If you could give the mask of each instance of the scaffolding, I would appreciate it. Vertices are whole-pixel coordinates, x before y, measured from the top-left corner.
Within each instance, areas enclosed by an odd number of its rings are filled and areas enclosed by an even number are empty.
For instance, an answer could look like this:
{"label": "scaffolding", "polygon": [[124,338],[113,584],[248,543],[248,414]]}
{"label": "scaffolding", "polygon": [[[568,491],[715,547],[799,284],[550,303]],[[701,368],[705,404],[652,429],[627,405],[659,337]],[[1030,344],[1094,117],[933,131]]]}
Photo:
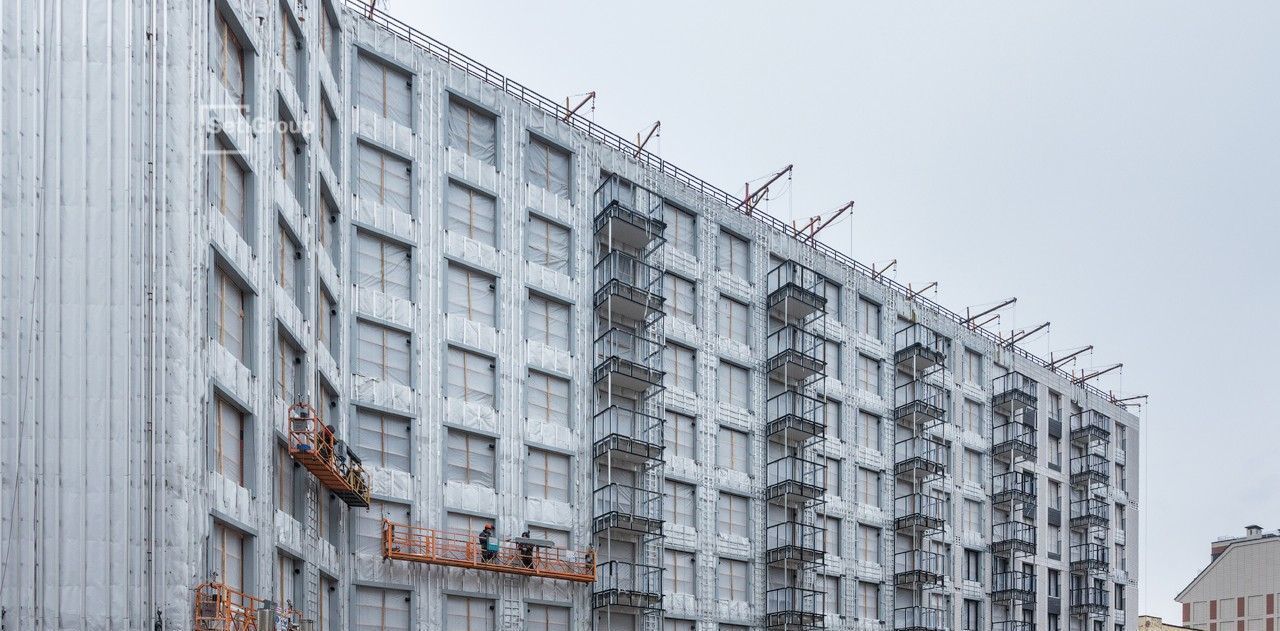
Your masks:
{"label": "scaffolding", "polygon": [[399,523],[384,519],[382,529],[382,556],[386,559],[407,561],[585,583],[595,582],[596,576],[595,550],[578,551],[535,545],[521,540],[496,542],[496,550],[485,550],[477,534],[427,528]]}
{"label": "scaffolding", "polygon": [[770,457],[765,465],[764,497],[766,501],[765,561],[768,567],[782,576],[766,588],[765,628],[793,631],[825,628],[827,593],[818,588],[825,559],[827,532],[819,524],[827,492],[827,466],[819,458],[827,433],[823,386],[827,370],[826,346],[827,278],[795,260],[786,260],[767,273],[766,309],[772,326],[766,340],[764,372],[768,375],[771,395],[766,404],[766,435]]}
{"label": "scaffolding", "polygon": [[278,608],[270,601],[250,596],[239,590],[218,582],[206,582],[196,587],[193,620],[193,628],[198,631],[296,631],[301,628],[301,616],[298,611],[288,608]]}
{"label": "scaffolding", "polygon": [[1070,474],[1071,496],[1069,523],[1073,542],[1070,549],[1070,614],[1085,621],[1106,615],[1110,605],[1107,584],[1110,567],[1106,537],[1110,524],[1111,503],[1105,498],[1111,466],[1108,454],[1112,425],[1110,417],[1097,410],[1087,409],[1070,416],[1069,437],[1071,447]]}
{"label": "scaffolding", "polygon": [[946,503],[937,486],[947,472],[949,446],[942,440],[942,428],[946,421],[947,400],[942,381],[950,341],[922,323],[912,323],[894,334],[894,360],[895,370],[894,409],[895,429],[894,464],[895,488],[906,488],[907,492],[894,498],[894,529],[898,538],[908,543],[903,549],[895,549],[893,562],[894,602],[894,628],[900,631],[940,631],[946,627],[951,615],[942,594],[949,572],[949,563],[941,540],[946,524]]}
{"label": "scaffolding", "polygon": [[664,492],[665,371],[662,363],[666,346],[663,323],[665,298],[662,249],[665,229],[662,197],[613,174],[608,174],[594,194],[599,208],[593,223],[595,231],[594,303],[598,334],[594,343],[593,492],[592,532],[598,552],[591,598],[595,628],[626,627],[656,631],[662,627]]}
{"label": "scaffolding", "polygon": [[993,379],[992,396],[993,421],[992,426],[992,579],[990,592],[993,610],[992,619],[1009,631],[1019,631],[1026,621],[1034,620],[1037,591],[1035,561],[1037,530],[1034,524],[1037,507],[1037,480],[1034,472],[1038,407],[1038,383],[1020,372],[1010,372]]}
{"label": "scaffolding", "polygon": [[350,506],[367,508],[370,504],[370,489],[368,476],[359,458],[346,442],[338,439],[332,427],[325,424],[316,410],[306,403],[296,403],[289,408],[288,431],[288,451],[291,457],[301,464],[316,477],[318,481]]}

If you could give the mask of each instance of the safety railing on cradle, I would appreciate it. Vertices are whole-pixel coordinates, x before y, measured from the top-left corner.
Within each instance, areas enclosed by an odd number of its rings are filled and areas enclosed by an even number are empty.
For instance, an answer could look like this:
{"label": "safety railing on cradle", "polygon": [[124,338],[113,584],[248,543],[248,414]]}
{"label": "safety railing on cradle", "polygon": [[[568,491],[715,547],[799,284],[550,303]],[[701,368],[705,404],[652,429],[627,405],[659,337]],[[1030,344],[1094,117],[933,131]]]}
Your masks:
{"label": "safety railing on cradle", "polygon": [[[1050,366],[1048,361],[984,328],[969,326],[969,319],[912,290],[817,239],[811,239],[799,229],[766,213],[748,210],[741,199],[642,148],[635,143],[580,115],[572,114],[565,105],[540,94],[440,42],[377,8],[368,0],[343,0],[346,6],[374,24],[422,49],[452,66],[563,122],[578,131],[610,148],[627,154],[643,166],[658,172],[707,200],[741,212],[790,237],[800,240],[821,253],[857,271],[868,281],[881,285],[907,299],[934,311],[957,326],[967,328],[992,343],[1009,349],[1015,354],[1067,379],[1072,377],[1066,370]],[[1108,399],[1109,395],[1091,383],[1076,384],[1092,394]]]}
{"label": "safety railing on cradle", "polygon": [[370,505],[370,487],[367,473],[358,457],[345,442],[338,439],[331,427],[325,424],[315,409],[305,403],[296,403],[289,408],[288,445],[289,454],[312,473],[322,484],[344,500],[348,505],[366,507]]}
{"label": "safety railing on cradle", "polygon": [[498,540],[496,535],[491,535],[494,544],[488,549],[480,543],[480,534],[433,529],[399,523],[383,519],[382,558],[579,582],[588,583],[595,581],[596,558],[594,550],[581,551]]}
{"label": "safety railing on cradle", "polygon": [[206,582],[196,587],[193,620],[193,628],[197,631],[259,631],[261,622],[272,625],[260,631],[293,631],[301,628],[301,616],[298,611],[274,606],[267,600],[254,597],[219,582]]}

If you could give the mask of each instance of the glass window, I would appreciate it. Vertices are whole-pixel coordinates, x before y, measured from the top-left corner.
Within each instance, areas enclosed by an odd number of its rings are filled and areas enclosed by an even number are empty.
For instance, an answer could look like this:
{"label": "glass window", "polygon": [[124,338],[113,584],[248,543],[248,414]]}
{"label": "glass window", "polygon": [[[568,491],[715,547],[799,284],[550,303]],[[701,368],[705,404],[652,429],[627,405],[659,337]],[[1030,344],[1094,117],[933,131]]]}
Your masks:
{"label": "glass window", "polygon": [[571,611],[570,607],[536,604],[528,604],[526,611],[526,631],[570,631],[570,615]]}
{"label": "glass window", "polygon": [[359,288],[375,290],[396,298],[411,300],[412,268],[410,250],[407,245],[385,239],[364,231],[356,231],[354,258],[354,282]]}
{"label": "glass window", "polygon": [[857,560],[861,562],[872,563],[881,563],[881,529],[859,523],[857,537]]}
{"label": "glass window", "polygon": [[528,183],[539,187],[561,197],[568,197],[570,192],[570,153],[532,136],[526,149],[525,178]]}
{"label": "glass window", "polygon": [[565,351],[569,351],[570,321],[570,306],[564,303],[531,293],[526,306],[526,337],[531,341],[540,342],[554,349]]}
{"label": "glass window", "polygon": [[859,411],[858,444],[865,448],[877,451],[881,451],[881,422],[879,417],[865,411]]}
{"label": "glass window", "polygon": [[492,327],[496,326],[496,280],[493,276],[455,264],[450,263],[447,270],[446,307],[447,314]]}
{"label": "glass window", "polygon": [[495,395],[496,381],[494,360],[490,358],[456,348],[449,348],[448,353],[448,374],[445,386],[445,397],[458,398],[467,402],[492,407],[495,403]]}
{"label": "glass window", "polygon": [[858,363],[858,374],[857,378],[859,388],[865,392],[880,394],[880,361],[866,355],[859,354]]}
{"label": "glass window", "polygon": [[681,388],[692,392],[696,392],[696,353],[693,349],[674,343],[669,343],[665,349],[663,367],[665,371],[665,382],[668,386]]}
{"label": "glass window", "polygon": [[496,199],[492,196],[450,180],[447,189],[444,227],[446,231],[455,232],[484,244],[496,247]]}
{"label": "glass window", "polygon": [[447,146],[489,165],[496,165],[496,117],[450,98],[449,103],[447,124],[448,128]]}
{"label": "glass window", "polygon": [[246,105],[245,77],[246,73],[245,54],[244,49],[237,35],[225,18],[219,12],[217,19],[213,60],[214,71],[220,83],[226,88],[235,104]]}
{"label": "glass window", "polygon": [[964,579],[968,581],[981,582],[981,552],[977,550],[964,549]]}
{"label": "glass window", "polygon": [[722,600],[745,601],[749,598],[749,567],[747,562],[732,559],[720,558],[718,562],[717,583],[717,597]]}
{"label": "glass window", "polygon": [[445,468],[446,481],[457,482],[493,488],[495,472],[495,442],[492,438],[448,428]]}
{"label": "glass window", "polygon": [[721,270],[744,279],[749,278],[750,271],[749,252],[749,245],[746,240],[721,229],[717,244],[717,268]]}
{"label": "glass window", "polygon": [[832,616],[836,616],[840,614],[842,610],[841,603],[841,580],[840,576],[822,575],[825,605],[825,613]]}
{"label": "glass window", "polygon": [[879,597],[879,585],[875,583],[860,581],[858,587],[858,596],[857,600],[858,616],[861,620],[876,620],[881,619]]}
{"label": "glass window", "polygon": [[570,273],[570,247],[571,233],[569,229],[530,214],[526,229],[526,259],[531,262],[565,274]]}
{"label": "glass window", "polygon": [[836,496],[842,496],[842,460],[833,458],[825,458],[824,483],[824,487],[827,493]]}
{"label": "glass window", "polygon": [[496,619],[494,601],[482,598],[447,595],[445,606],[445,627],[451,631],[495,631]]}
{"label": "glass window", "polygon": [[357,194],[359,198],[381,204],[395,211],[408,214],[412,212],[411,199],[411,164],[408,160],[360,142],[357,146],[356,166]]}
{"label": "glass window", "polygon": [[964,400],[962,415],[963,413],[962,425],[965,430],[978,433],[983,433],[983,407],[981,403],[968,399]]}
{"label": "glass window", "polygon": [[827,399],[823,401],[823,418],[825,435],[830,438],[837,439],[843,439],[842,422],[842,404],[838,401],[831,399]]}
{"label": "glass window", "polygon": [[249,224],[248,179],[247,172],[229,144],[218,139],[208,159],[207,174],[207,186],[210,205],[221,213],[243,239],[247,241],[249,237]]}
{"label": "glass window", "polygon": [[357,324],[355,358],[355,373],[360,376],[384,380],[398,385],[411,386],[410,375],[411,339],[408,333],[376,324],[361,319]]}
{"label": "glass window", "polygon": [[750,343],[749,307],[745,304],[741,303],[726,296],[720,296],[718,315],[718,332],[723,336],[746,345]]}
{"label": "glass window", "polygon": [[746,473],[749,468],[749,454],[748,437],[746,433],[721,426],[718,433],[716,448],[716,466]]}
{"label": "glass window", "polygon": [[881,501],[880,475],[878,471],[870,469],[859,467],[858,472],[858,499],[860,503],[879,506]]}
{"label": "glass window", "polygon": [[843,377],[842,364],[842,344],[836,340],[825,339],[823,348],[826,365],[825,374],[839,380]]}
{"label": "glass window", "polygon": [[214,470],[242,487],[246,486],[245,467],[245,444],[244,439],[246,424],[245,414],[238,408],[222,397],[218,396],[214,399],[213,414],[213,425],[214,449],[213,458]]}
{"label": "glass window", "polygon": [[247,363],[248,343],[246,327],[246,309],[248,301],[246,292],[221,268],[215,270],[215,306],[210,315],[214,318],[213,329],[213,336],[216,341],[242,363]]}
{"label": "glass window", "polygon": [[664,592],[671,594],[679,593],[688,594],[695,594],[694,583],[696,571],[693,553],[665,548],[663,552],[664,558]]}
{"label": "glass window", "polygon": [[666,224],[666,230],[663,235],[668,239],[668,243],[675,249],[697,257],[697,247],[696,216],[665,202],[663,202],[663,217]]}
{"label": "glass window", "polygon": [[858,310],[857,317],[858,331],[862,334],[877,340],[881,338],[881,309],[879,305],[860,297],[858,301]]}
{"label": "glass window", "polygon": [[823,516],[823,523],[824,529],[823,536],[823,549],[826,554],[836,557],[840,557],[842,553],[841,537],[842,533],[842,521],[838,518],[827,516]]}
{"label": "glass window", "polygon": [[668,273],[665,279],[664,288],[665,296],[664,311],[667,316],[677,318],[690,323],[696,324],[697,305],[696,288],[695,283],[684,278]]}
{"label": "glass window", "polygon": [[665,485],[666,497],[664,503],[665,520],[672,524],[690,527],[695,527],[696,501],[696,493],[694,485],[667,479]]}
{"label": "glass window", "polygon": [[965,349],[964,362],[962,366],[962,376],[965,382],[972,384],[982,384],[982,355],[976,351]]}
{"label": "glass window", "polygon": [[569,481],[570,458],[566,455],[530,448],[528,452],[528,475],[526,479],[525,492],[528,497],[568,502],[570,498]]}
{"label": "glass window", "polygon": [[357,56],[355,105],[406,127],[411,126],[411,105],[412,81],[409,75],[378,61],[368,54],[362,52]]}
{"label": "glass window", "polygon": [[666,415],[667,422],[664,433],[665,444],[667,455],[683,457],[692,459],[696,458],[696,422],[694,417],[667,410]]}
{"label": "glass window", "polygon": [[749,536],[749,525],[748,498],[723,492],[719,494],[717,510],[717,524],[719,532],[745,538]]}
{"label": "glass window", "polygon": [[741,407],[747,407],[749,403],[749,395],[748,372],[745,368],[722,361],[718,365],[717,398],[720,402],[727,403]]}
{"label": "glass window", "polygon": [[355,445],[358,453],[364,463],[375,466],[410,472],[410,423],[409,419],[362,408],[356,408],[356,430]]}
{"label": "glass window", "polygon": [[530,369],[526,383],[526,415],[528,419],[565,426],[569,426],[569,396],[570,384],[569,380],[536,371]]}

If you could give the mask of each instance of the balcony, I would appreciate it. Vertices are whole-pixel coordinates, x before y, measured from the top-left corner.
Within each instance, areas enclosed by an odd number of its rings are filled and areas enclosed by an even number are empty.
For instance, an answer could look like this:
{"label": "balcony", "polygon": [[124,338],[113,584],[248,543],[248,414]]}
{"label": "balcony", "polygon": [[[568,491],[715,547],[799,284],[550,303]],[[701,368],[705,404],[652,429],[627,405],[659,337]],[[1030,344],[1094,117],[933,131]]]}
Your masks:
{"label": "balcony", "polygon": [[1076,572],[1105,571],[1108,569],[1108,549],[1105,544],[1095,543],[1084,543],[1070,546],[1070,563],[1071,571]]}
{"label": "balcony", "polygon": [[993,600],[1026,602],[1027,601],[1034,601],[1036,593],[1036,580],[1035,574],[1018,571],[997,572],[993,576],[991,594]]}
{"label": "balcony", "polygon": [[1109,610],[1109,594],[1106,589],[1098,587],[1083,587],[1070,589],[1070,614],[1077,615],[1104,614]]}
{"label": "balcony", "polygon": [[594,271],[595,292],[594,305],[598,316],[631,321],[642,322],[662,312],[664,297],[663,289],[664,275],[662,271],[622,251],[614,250],[603,256],[596,264]]}
{"label": "balcony", "polygon": [[946,557],[939,553],[922,550],[907,550],[894,554],[894,578],[896,586],[912,588],[941,585],[947,573]]}
{"label": "balcony", "polygon": [[823,627],[825,613],[825,595],[822,591],[795,587],[782,587],[766,591],[766,602],[765,625],[768,629],[818,629]]}
{"label": "balcony", "polygon": [[992,631],[1035,631],[1035,623],[1031,621],[1019,620],[1005,620],[992,623]]}
{"label": "balcony", "polygon": [[766,466],[766,476],[765,497],[766,501],[789,505],[801,504],[822,498],[825,493],[826,464],[808,460],[795,456],[785,456],[769,462]]}
{"label": "balcony", "polygon": [[663,525],[663,497],[661,493],[618,483],[610,483],[596,489],[593,494],[594,513],[593,532],[598,533],[608,530],[615,532],[619,537],[632,536],[638,537],[661,534]]}
{"label": "balcony", "polygon": [[769,526],[766,530],[766,562],[791,568],[821,561],[825,554],[823,546],[826,529],[810,524],[788,521]]}
{"label": "balcony", "polygon": [[1018,420],[1011,419],[993,426],[992,449],[992,457],[1012,463],[1021,460],[1035,460],[1037,453],[1037,435],[1035,425],[1029,425]]}
{"label": "balcony", "polygon": [[895,333],[895,364],[898,370],[905,372],[912,376],[917,377],[942,366],[945,361],[948,339],[920,323],[915,323]]}
{"label": "balcony", "polygon": [[802,321],[814,314],[824,312],[826,307],[826,299],[824,293],[826,285],[825,277],[813,270],[794,261],[789,260],[780,264],[768,273],[767,278],[768,295],[766,302],[770,315],[788,323]]}
{"label": "balcony", "polygon": [[1018,505],[1027,506],[1034,505],[1036,498],[1036,478],[1034,473],[1027,471],[1015,470],[992,476],[992,502],[997,505],[1006,504],[1011,508]]}
{"label": "balcony", "polygon": [[894,420],[903,425],[927,427],[945,420],[945,391],[941,386],[924,381],[916,380],[897,386],[894,391]]}
{"label": "balcony", "polygon": [[992,405],[994,410],[1000,413],[1010,415],[1022,408],[1032,408],[1036,407],[1038,386],[1037,382],[1023,374],[1015,371],[1001,376],[993,380],[993,392]]}
{"label": "balcony", "polygon": [[993,525],[991,550],[996,553],[1017,552],[1028,555],[1034,555],[1036,550],[1036,530],[1035,525],[1011,521]]}
{"label": "balcony", "polygon": [[653,387],[661,387],[665,373],[660,369],[663,344],[622,328],[614,327],[599,336],[594,343],[596,362],[594,377],[597,385],[605,384],[632,392],[642,392]]}
{"label": "balcony", "polygon": [[1104,455],[1092,453],[1072,458],[1070,462],[1070,482],[1073,486],[1077,485],[1108,484],[1110,480],[1110,463]]}
{"label": "balcony", "polygon": [[1089,410],[1073,415],[1070,419],[1070,440],[1072,444],[1086,446],[1096,443],[1105,443],[1110,439],[1112,423],[1110,417],[1095,410]]}
{"label": "balcony", "polygon": [[945,631],[947,627],[947,619],[946,612],[941,609],[919,606],[894,609],[894,630],[899,631]]}
{"label": "balcony", "polygon": [[592,601],[592,608],[613,607],[628,608],[638,610],[660,609],[662,604],[662,567],[613,560],[598,564],[596,570],[596,581],[593,586]]}
{"label": "balcony", "polygon": [[597,413],[593,419],[594,443],[594,457],[616,463],[643,464],[662,460],[664,449],[664,422],[662,418],[613,405]]}
{"label": "balcony", "polygon": [[1087,498],[1072,501],[1070,508],[1070,528],[1075,529],[1086,529],[1094,527],[1100,527],[1105,528],[1110,522],[1110,503],[1098,498]]}
{"label": "balcony", "polygon": [[766,403],[766,435],[772,440],[786,444],[798,443],[824,434],[826,430],[823,401],[803,394],[795,390],[788,389],[770,398]]}
{"label": "balcony", "polygon": [[945,522],[945,504],[942,498],[934,496],[921,494],[910,494],[895,498],[894,506],[895,528],[899,533],[908,534],[916,534],[931,531],[941,530]]}
{"label": "balcony", "polygon": [[944,444],[932,438],[924,436],[916,436],[899,441],[895,445],[895,474],[899,476],[910,476],[917,479],[924,479],[929,477],[941,475],[946,471],[947,449]]}
{"label": "balcony", "polygon": [[825,345],[823,339],[794,325],[787,325],[773,332],[766,338],[766,371],[771,377],[789,384],[798,384],[804,382],[814,375],[823,373],[826,367],[825,354]]}
{"label": "balcony", "polygon": [[666,225],[661,218],[662,209],[660,198],[647,190],[639,188],[615,175],[607,177],[595,193],[599,210],[593,223],[596,236],[607,240],[611,248],[620,246],[636,251],[644,251],[652,247],[655,240],[661,241]]}

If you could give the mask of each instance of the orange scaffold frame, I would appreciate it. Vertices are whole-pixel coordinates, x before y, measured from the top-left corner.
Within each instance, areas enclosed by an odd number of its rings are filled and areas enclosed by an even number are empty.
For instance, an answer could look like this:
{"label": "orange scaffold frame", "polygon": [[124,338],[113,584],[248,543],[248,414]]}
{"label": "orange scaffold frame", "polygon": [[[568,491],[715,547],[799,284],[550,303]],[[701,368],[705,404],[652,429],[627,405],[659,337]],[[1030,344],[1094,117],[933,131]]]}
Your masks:
{"label": "orange scaffold frame", "polygon": [[295,403],[288,410],[288,453],[311,472],[322,484],[344,500],[349,506],[366,507],[370,506],[370,488],[367,474],[357,456],[344,443],[345,449],[337,449],[338,440],[313,407],[304,403]]}
{"label": "orange scaffold frame", "polygon": [[409,561],[586,583],[594,582],[596,577],[596,556],[594,550],[582,551],[533,547],[526,553],[514,542],[499,542],[497,551],[491,560],[483,559],[477,533],[466,533],[426,528],[398,523],[383,519],[383,558]]}
{"label": "orange scaffold frame", "polygon": [[[195,587],[194,623],[193,628],[198,631],[259,631],[258,612],[263,607],[265,600],[251,596],[218,582],[207,582]],[[296,610],[277,608],[276,613],[282,619],[288,622],[288,629],[300,629],[301,614]]]}

